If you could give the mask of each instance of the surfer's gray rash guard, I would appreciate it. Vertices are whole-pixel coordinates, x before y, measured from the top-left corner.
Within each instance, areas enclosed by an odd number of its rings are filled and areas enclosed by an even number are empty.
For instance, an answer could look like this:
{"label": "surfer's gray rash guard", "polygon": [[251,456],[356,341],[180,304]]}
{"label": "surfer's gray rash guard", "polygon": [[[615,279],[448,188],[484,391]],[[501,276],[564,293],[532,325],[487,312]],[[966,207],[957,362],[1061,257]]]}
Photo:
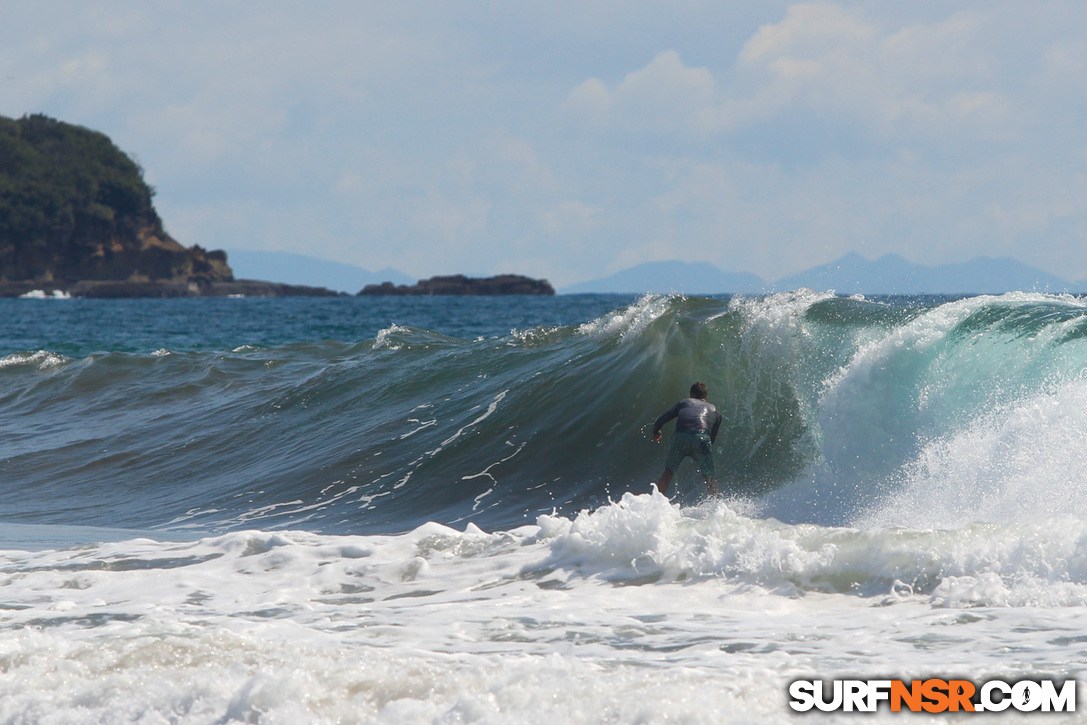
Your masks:
{"label": "surfer's gray rash guard", "polygon": [[715,441],[722,420],[722,416],[713,405],[703,400],[695,398],[688,398],[678,402],[655,420],[653,428],[654,435],[660,432],[663,425],[673,419],[678,419],[676,425],[676,432],[709,433],[711,443]]}

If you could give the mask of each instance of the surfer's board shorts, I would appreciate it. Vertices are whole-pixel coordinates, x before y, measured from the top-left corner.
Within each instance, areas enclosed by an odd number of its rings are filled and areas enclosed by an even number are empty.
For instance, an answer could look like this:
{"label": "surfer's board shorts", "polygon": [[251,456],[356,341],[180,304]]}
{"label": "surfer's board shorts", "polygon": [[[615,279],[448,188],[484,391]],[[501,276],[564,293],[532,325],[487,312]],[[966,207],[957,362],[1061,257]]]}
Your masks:
{"label": "surfer's board shorts", "polygon": [[692,458],[704,476],[715,477],[715,468],[709,434],[701,432],[681,431],[674,432],[665,462],[665,469],[675,472],[686,457]]}

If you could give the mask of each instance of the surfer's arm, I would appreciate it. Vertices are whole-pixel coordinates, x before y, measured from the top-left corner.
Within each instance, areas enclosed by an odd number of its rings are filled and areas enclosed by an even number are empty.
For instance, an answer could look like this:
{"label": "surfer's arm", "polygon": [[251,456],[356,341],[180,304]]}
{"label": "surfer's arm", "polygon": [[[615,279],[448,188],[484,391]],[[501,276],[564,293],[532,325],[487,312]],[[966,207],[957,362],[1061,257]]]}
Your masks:
{"label": "surfer's arm", "polygon": [[710,437],[711,443],[715,443],[723,417],[719,412],[710,432]]}
{"label": "surfer's arm", "polygon": [[653,426],[653,434],[654,440],[659,440],[661,435],[661,430],[664,424],[677,417],[680,405],[680,403],[677,403],[656,419]]}

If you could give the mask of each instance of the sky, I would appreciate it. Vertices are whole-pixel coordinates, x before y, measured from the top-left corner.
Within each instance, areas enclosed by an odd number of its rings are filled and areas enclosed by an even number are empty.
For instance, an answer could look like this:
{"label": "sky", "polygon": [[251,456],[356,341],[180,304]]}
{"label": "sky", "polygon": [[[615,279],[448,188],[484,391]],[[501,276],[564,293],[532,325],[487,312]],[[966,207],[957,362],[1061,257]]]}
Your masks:
{"label": "sky", "polygon": [[104,132],[143,166],[168,232],[186,246],[299,253],[376,270],[392,266],[410,275],[516,273],[549,278],[557,287],[600,277],[646,262],[678,259],[778,279],[855,251],[873,259],[891,252],[922,264],[956,263],[981,255],[1015,258],[1068,280],[1087,279],[1087,5],[1069,1],[739,2],[728,0],[491,2],[116,1],[0,0],[0,116],[40,113]]}

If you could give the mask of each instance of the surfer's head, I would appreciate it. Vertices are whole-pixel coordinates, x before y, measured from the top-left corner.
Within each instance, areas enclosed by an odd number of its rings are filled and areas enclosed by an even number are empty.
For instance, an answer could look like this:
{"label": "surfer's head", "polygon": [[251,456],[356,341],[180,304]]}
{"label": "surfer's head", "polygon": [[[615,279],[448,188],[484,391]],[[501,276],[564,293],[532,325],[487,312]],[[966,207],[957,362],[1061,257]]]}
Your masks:
{"label": "surfer's head", "polygon": [[701,382],[695,382],[690,389],[690,397],[702,400],[706,400],[708,397],[708,389],[705,383]]}

